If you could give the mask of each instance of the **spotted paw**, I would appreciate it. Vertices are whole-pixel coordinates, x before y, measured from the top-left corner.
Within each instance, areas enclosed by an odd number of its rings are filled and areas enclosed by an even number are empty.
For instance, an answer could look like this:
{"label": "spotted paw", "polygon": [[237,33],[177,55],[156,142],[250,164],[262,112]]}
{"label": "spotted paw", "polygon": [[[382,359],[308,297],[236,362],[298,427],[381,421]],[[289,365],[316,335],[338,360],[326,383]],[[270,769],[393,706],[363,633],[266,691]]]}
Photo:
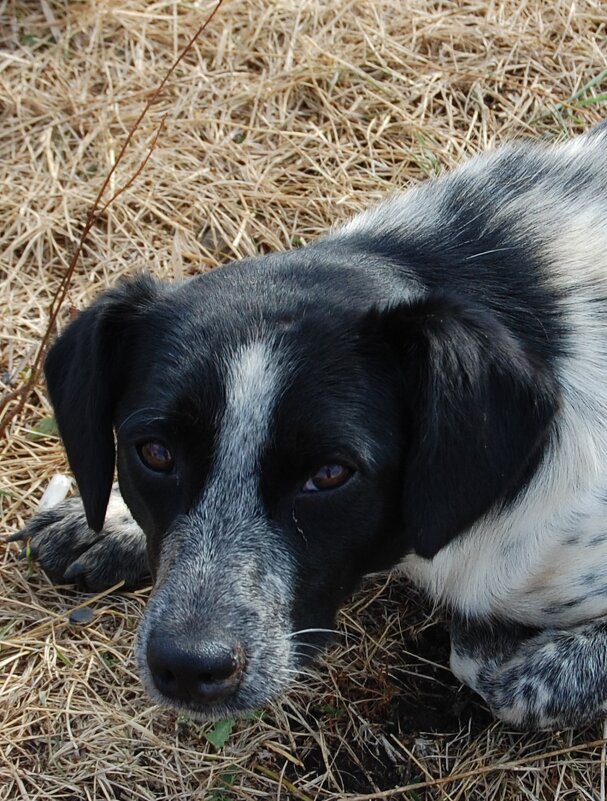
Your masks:
{"label": "spotted paw", "polygon": [[147,559],[145,536],[130,514],[122,499],[118,490],[113,489],[103,530],[98,533],[89,528],[80,497],[71,498],[48,510],[38,513],[22,530],[11,536],[8,541],[21,541],[24,546],[19,556],[35,559],[54,583],[74,583],[83,589],[99,592],[124,580],[124,589],[133,589],[151,581]]}

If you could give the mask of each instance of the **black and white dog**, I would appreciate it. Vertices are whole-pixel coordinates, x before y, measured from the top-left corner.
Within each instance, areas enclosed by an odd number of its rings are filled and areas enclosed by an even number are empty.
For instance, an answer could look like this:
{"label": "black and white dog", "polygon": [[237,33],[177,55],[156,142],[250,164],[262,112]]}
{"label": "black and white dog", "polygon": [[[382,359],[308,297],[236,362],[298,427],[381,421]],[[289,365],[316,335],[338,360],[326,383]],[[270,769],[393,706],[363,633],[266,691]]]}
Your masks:
{"label": "black and white dog", "polygon": [[[204,718],[230,714],[261,705],[287,687],[308,655],[329,638],[337,610],[366,574],[397,566],[453,612],[452,667],[457,676],[484,697],[500,718],[523,728],[579,725],[607,711],[607,124],[563,145],[549,148],[518,143],[474,159],[455,172],[389,199],[308,247],[239,262],[174,286],[140,276],[106,292],[64,330],[49,354],[45,370],[57,421],[82,496],[34,519],[16,538],[31,538],[31,550],[54,581],[77,581],[95,591],[122,579],[131,587],[153,575],[155,586],[139,630],[138,659],[145,686],[156,700]],[[120,492],[112,489],[117,451]]]}

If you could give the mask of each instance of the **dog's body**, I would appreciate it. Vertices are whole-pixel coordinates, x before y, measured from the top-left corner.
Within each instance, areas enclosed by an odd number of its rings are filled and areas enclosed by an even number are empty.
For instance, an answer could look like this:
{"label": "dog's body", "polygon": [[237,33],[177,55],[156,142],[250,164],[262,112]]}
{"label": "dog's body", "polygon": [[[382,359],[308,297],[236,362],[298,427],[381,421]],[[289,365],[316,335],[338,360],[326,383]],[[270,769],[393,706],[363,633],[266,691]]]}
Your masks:
{"label": "dog's body", "polygon": [[107,292],[58,339],[47,360],[47,379],[57,418],[92,529],[101,530],[112,485],[116,428],[120,487],[136,525],[118,497],[112,497],[102,536],[91,533],[75,500],[34,520],[24,533],[47,571],[57,580],[79,578],[93,588],[125,578],[131,586],[145,577],[149,563],[156,585],[141,625],[138,654],[144,681],[154,697],[196,714],[215,715],[256,706],[286,687],[307,652],[321,644],[338,608],[363,575],[397,565],[454,613],[452,668],[505,719],[523,726],[563,726],[598,717],[607,698],[607,554],[607,128],[603,125],[565,145],[548,149],[519,143],[475,159],[454,173],[395,196],[309,247],[233,264],[172,288],[143,277]]}

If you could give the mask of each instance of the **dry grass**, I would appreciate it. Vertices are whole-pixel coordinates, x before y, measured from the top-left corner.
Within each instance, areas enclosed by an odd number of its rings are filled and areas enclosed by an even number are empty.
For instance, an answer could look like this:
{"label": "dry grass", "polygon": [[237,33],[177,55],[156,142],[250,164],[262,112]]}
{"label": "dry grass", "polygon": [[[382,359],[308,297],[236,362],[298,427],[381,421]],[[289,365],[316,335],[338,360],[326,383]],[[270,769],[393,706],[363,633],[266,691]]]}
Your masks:
{"label": "dry grass", "polygon": [[[112,182],[111,193],[125,183],[143,161],[163,117],[166,123],[145,170],[96,223],[86,244],[68,300],[78,308],[119,276],[144,267],[167,278],[213,268],[219,261],[302,243],[389,190],[427,177],[494,143],[522,135],[552,139],[576,133],[600,118],[607,82],[607,8],[602,0],[227,0],[216,21],[177,70],[171,84],[146,117]],[[0,550],[0,799],[209,799],[484,799],[605,799],[605,751],[601,726],[575,733],[519,735],[493,723],[480,704],[459,689],[445,667],[448,647],[441,625],[403,580],[368,585],[339,620],[345,640],[282,704],[236,724],[219,749],[206,738],[211,730],[149,705],[132,667],[133,634],[146,593],[94,599],[95,620],[85,628],[68,623],[70,609],[90,600],[68,589],[52,588],[35,567],[17,561],[15,546]],[[48,320],[48,307],[82,229],[88,209],[134,120],[185,42],[213,7],[209,2],[120,0],[0,0],[0,240],[2,287],[0,391],[10,391],[25,377]],[[47,478],[66,465],[58,440],[36,429],[51,411],[39,385],[1,444],[0,506],[3,526],[11,532],[32,513]]]}

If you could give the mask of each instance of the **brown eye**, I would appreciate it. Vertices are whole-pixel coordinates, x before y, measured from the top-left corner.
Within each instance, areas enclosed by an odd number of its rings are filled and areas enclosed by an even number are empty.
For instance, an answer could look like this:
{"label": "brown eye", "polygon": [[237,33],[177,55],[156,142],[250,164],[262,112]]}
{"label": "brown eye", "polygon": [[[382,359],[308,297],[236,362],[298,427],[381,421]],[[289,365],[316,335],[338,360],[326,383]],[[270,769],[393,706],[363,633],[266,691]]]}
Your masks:
{"label": "brown eye", "polygon": [[156,472],[165,473],[169,473],[173,467],[173,458],[170,452],[165,446],[160,443],[155,441],[151,441],[139,446],[139,455],[143,463],[150,469]]}
{"label": "brown eye", "polygon": [[303,492],[313,492],[334,489],[341,486],[347,482],[354,472],[351,468],[338,464],[328,464],[322,466],[314,475],[309,478],[303,487]]}

